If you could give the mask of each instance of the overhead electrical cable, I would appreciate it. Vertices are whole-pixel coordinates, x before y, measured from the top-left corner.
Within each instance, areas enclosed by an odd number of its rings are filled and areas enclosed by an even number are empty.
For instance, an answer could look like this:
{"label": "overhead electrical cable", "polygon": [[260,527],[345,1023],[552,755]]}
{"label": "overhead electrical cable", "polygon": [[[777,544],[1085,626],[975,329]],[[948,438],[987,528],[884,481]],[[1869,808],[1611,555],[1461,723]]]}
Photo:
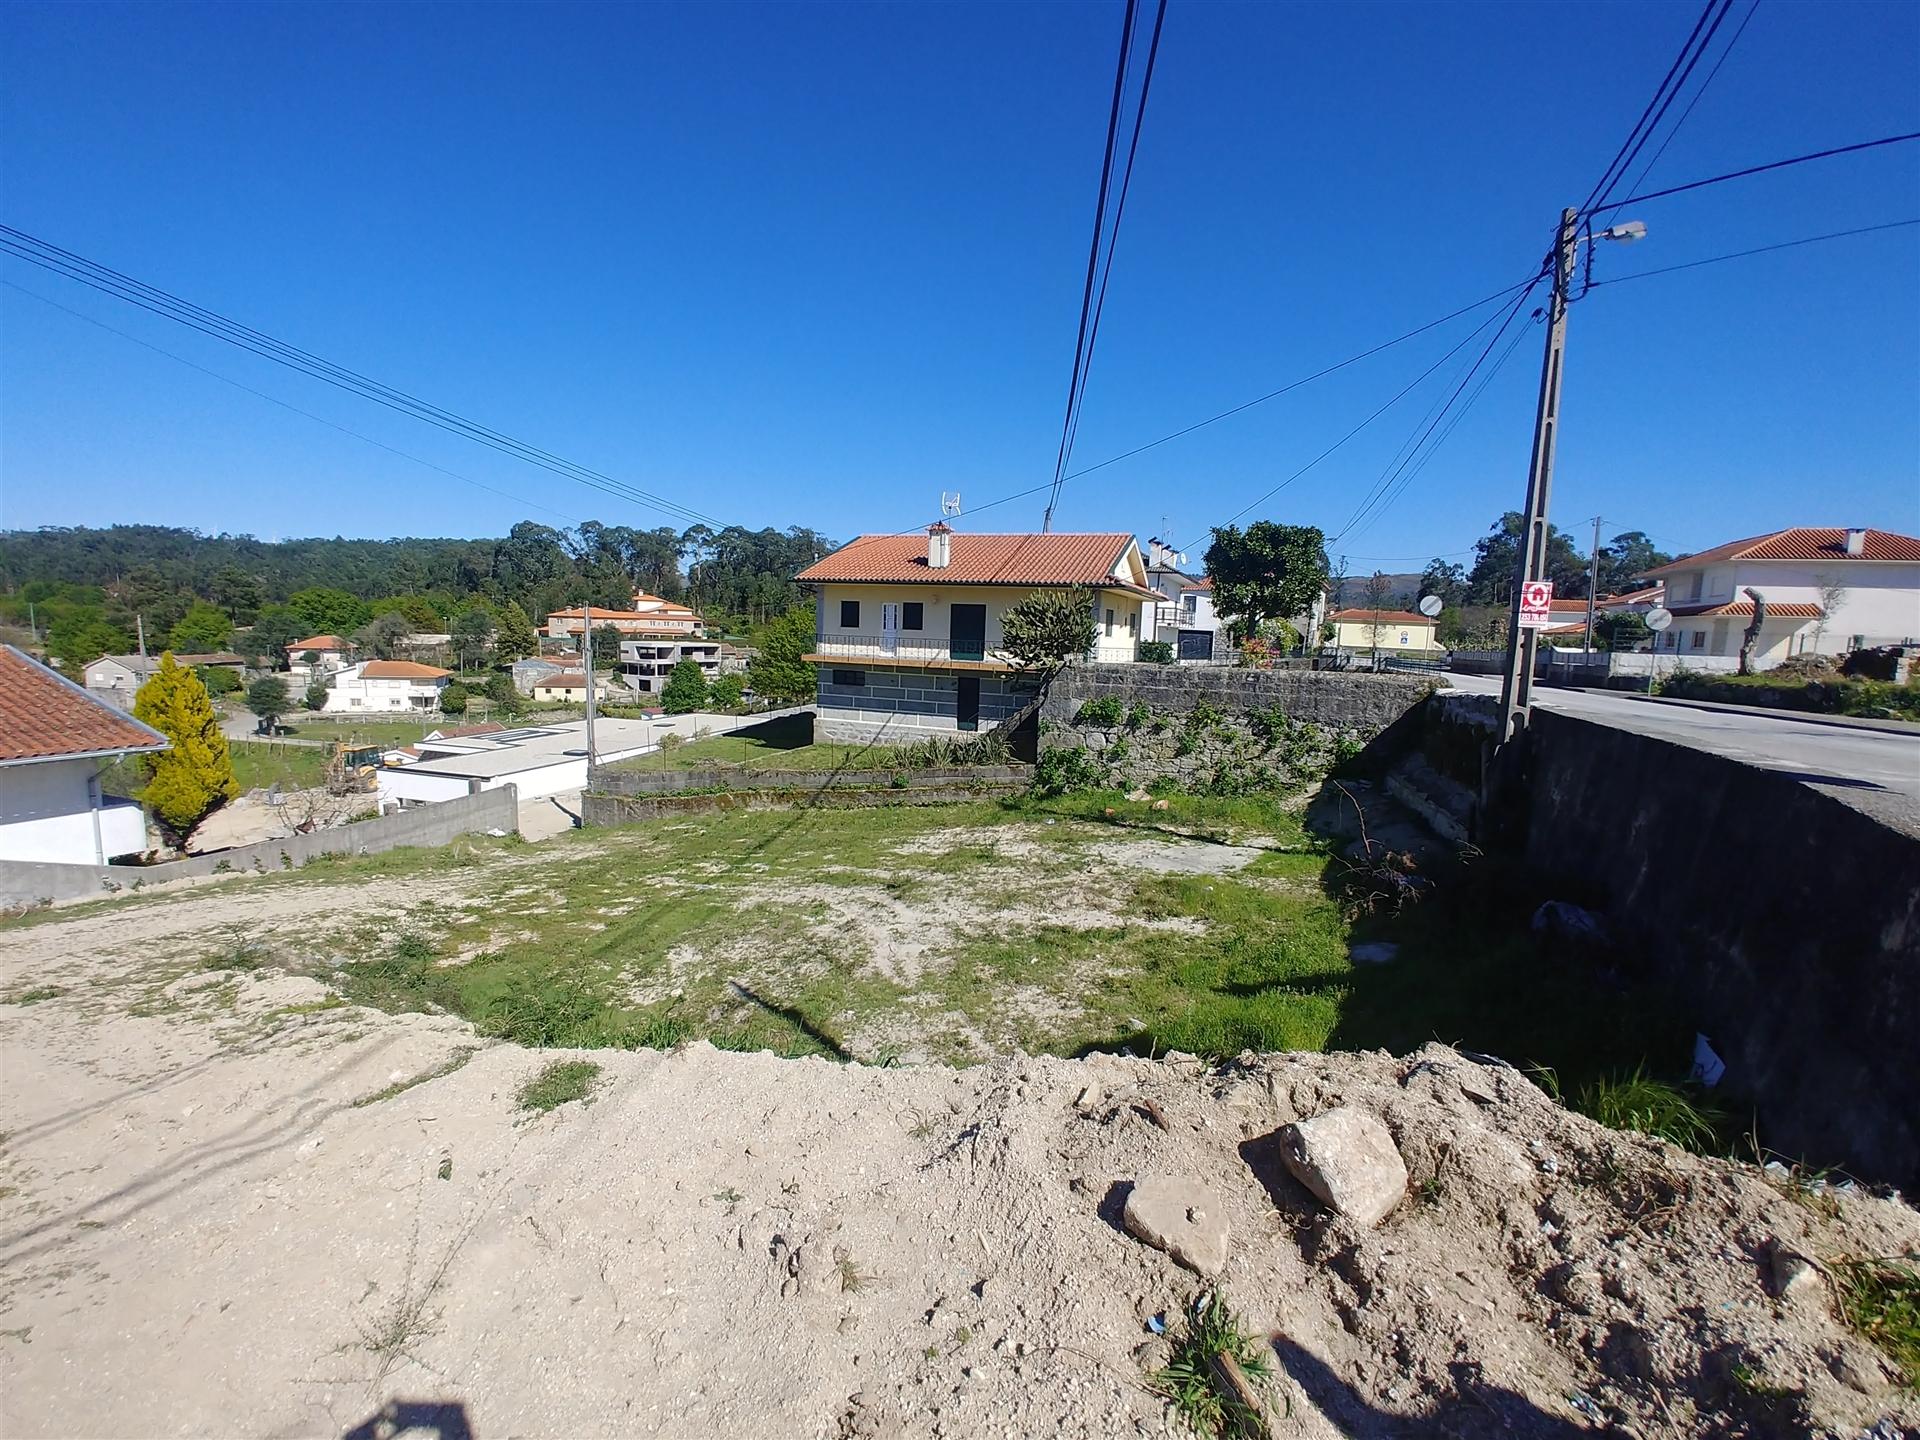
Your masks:
{"label": "overhead electrical cable", "polygon": [[681,519],[718,526],[725,523],[701,511],[558,456],[318,357],[193,303],[11,227],[0,224],[0,253],[7,253],[123,301],[388,408],[612,496]]}
{"label": "overhead electrical cable", "polygon": [[1715,6],[1721,0],[1708,0],[1706,5],[1669,69],[1617,152],[1579,209],[1582,214],[1587,213],[1627,168],[1629,154],[1648,126],[1652,116],[1693,47]]}
{"label": "overhead electrical cable", "polygon": [[1920,132],[1910,132],[1828,149],[1729,172],[1680,185],[1632,195],[1618,201],[1609,201],[1608,209],[1613,209],[1701,189],[1730,181],[1829,158],[1920,140]]}
{"label": "overhead electrical cable", "polygon": [[1695,45],[1690,46],[1690,53],[1683,52],[1684,62],[1672,84],[1661,99],[1649,123],[1628,151],[1615,179],[1596,204],[1596,208],[1606,209],[1613,187],[1621,182],[1650,142],[1687,83],[1731,9],[1733,0],[1709,0],[1706,14],[1711,13],[1712,19]]}
{"label": "overhead electrical cable", "polygon": [[1607,286],[1800,247],[1817,243],[1902,228],[1920,226],[1920,218],[1911,218],[1812,236],[1672,265],[1616,276],[1592,282],[1594,287]]}

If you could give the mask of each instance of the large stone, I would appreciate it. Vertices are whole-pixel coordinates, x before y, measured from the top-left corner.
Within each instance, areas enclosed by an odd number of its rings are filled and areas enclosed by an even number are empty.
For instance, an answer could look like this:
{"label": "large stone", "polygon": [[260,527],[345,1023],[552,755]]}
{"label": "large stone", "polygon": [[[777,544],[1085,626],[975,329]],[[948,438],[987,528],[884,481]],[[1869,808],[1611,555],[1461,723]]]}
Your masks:
{"label": "large stone", "polygon": [[1388,1130],[1373,1116],[1349,1107],[1340,1107],[1283,1127],[1279,1133],[1281,1154],[1290,1173],[1328,1207],[1364,1226],[1374,1226],[1398,1205],[1408,1186],[1408,1172]]}
{"label": "large stone", "polygon": [[1123,1219],[1128,1233],[1165,1252],[1178,1263],[1209,1279],[1218,1274],[1227,1257],[1230,1230],[1223,1206],[1211,1192],[1191,1180],[1170,1176],[1150,1176],[1138,1181],[1127,1198]]}

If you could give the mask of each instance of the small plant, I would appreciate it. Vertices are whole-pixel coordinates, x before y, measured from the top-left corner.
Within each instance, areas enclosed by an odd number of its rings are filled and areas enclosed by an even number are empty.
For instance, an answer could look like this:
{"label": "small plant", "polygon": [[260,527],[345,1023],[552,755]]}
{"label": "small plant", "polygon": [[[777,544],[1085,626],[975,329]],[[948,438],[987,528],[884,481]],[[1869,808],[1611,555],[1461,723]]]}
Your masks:
{"label": "small plant", "polygon": [[1135,701],[1127,710],[1125,718],[1125,728],[1130,731],[1138,731],[1147,725],[1152,717],[1151,708],[1143,701]]}
{"label": "small plant", "polygon": [[1766,1383],[1752,1367],[1744,1362],[1739,1362],[1730,1367],[1730,1379],[1735,1389],[1744,1395],[1768,1404],[1793,1398],[1797,1392],[1790,1388]]}
{"label": "small plant", "polygon": [[1086,747],[1072,746],[1045,749],[1041,752],[1035,765],[1032,780],[1032,792],[1041,798],[1096,788],[1105,779],[1103,769]]}
{"label": "small plant", "polygon": [[860,1270],[857,1263],[847,1250],[837,1248],[835,1252],[836,1269],[842,1293],[861,1293],[874,1277]]}
{"label": "small plant", "polygon": [[598,1063],[589,1061],[556,1061],[547,1065],[535,1076],[521,1086],[516,1096],[516,1103],[521,1110],[538,1114],[543,1114],[570,1102],[582,1099],[590,1093],[603,1068]]}
{"label": "small plant", "polygon": [[1417,1195],[1420,1203],[1430,1206],[1437,1206],[1443,1197],[1444,1192],[1442,1184],[1437,1175],[1423,1179],[1417,1188]]}
{"label": "small plant", "polygon": [[57,986],[38,986],[0,998],[0,1002],[21,1006],[28,1006],[57,998],[67,993],[66,987]]}
{"label": "small plant", "polygon": [[1138,647],[1138,660],[1143,663],[1170,665],[1174,663],[1175,657],[1173,645],[1170,641],[1142,641]]}
{"label": "small plant", "polygon": [[1075,717],[1075,724],[1100,728],[1114,728],[1122,724],[1126,711],[1118,696],[1102,696],[1083,702]]}
{"label": "small plant", "polygon": [[1265,1434],[1264,1420],[1250,1413],[1239,1397],[1224,1393],[1216,1376],[1213,1361],[1220,1356],[1229,1356],[1252,1382],[1269,1379],[1273,1367],[1265,1346],[1244,1332],[1221,1294],[1204,1295],[1196,1303],[1167,1365],[1148,1377],[1149,1388],[1164,1398],[1196,1434],[1211,1438],[1233,1433]]}
{"label": "small plant", "polygon": [[1683,1087],[1652,1078],[1642,1064],[1628,1074],[1606,1077],[1583,1087],[1577,1094],[1574,1108],[1612,1129],[1630,1130],[1664,1139],[1696,1153],[1707,1154],[1718,1152],[1720,1127],[1725,1117],[1716,1109],[1691,1097]]}
{"label": "small plant", "polygon": [[1920,1253],[1897,1257],[1850,1258],[1833,1261],[1828,1267],[1836,1285],[1842,1317],[1855,1332],[1877,1347],[1900,1369],[1906,1385],[1920,1387],[1920,1264]]}
{"label": "small plant", "polygon": [[208,957],[203,963],[203,968],[210,971],[227,970],[256,971],[271,960],[272,952],[266,944],[256,940],[236,937],[226,949]]}
{"label": "small plant", "polygon": [[1207,695],[1196,698],[1186,720],[1186,727],[1189,733],[1198,733],[1218,728],[1224,721],[1224,711]]}

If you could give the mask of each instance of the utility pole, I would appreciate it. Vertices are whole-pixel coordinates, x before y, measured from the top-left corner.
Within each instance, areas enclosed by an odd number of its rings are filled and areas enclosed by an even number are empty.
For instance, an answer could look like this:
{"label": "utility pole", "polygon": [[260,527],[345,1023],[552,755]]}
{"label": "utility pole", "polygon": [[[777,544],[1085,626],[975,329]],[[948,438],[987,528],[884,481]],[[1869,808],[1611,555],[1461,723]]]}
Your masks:
{"label": "utility pole", "polygon": [[1598,573],[1600,550],[1600,535],[1603,517],[1596,515],[1593,519],[1593,538],[1590,559],[1590,571],[1584,654],[1590,664],[1593,652]]}
{"label": "utility pole", "polygon": [[585,724],[587,757],[589,773],[595,762],[594,726],[595,720],[595,697],[594,682],[595,658],[593,654],[591,626],[591,604],[582,602],[582,649],[585,677]]}
{"label": "utility pole", "polygon": [[142,680],[146,679],[147,663],[147,653],[144,635],[144,624],[142,615],[136,613],[136,624],[138,640],[138,650],[141,663]]}
{"label": "utility pole", "polygon": [[1527,582],[1546,578],[1552,469],[1556,446],[1569,287],[1578,241],[1576,209],[1563,209],[1553,253],[1553,280],[1520,549],[1510,615],[1511,629],[1502,694],[1501,746],[1513,740],[1527,724],[1538,641],[1537,631],[1520,626],[1523,593]]}

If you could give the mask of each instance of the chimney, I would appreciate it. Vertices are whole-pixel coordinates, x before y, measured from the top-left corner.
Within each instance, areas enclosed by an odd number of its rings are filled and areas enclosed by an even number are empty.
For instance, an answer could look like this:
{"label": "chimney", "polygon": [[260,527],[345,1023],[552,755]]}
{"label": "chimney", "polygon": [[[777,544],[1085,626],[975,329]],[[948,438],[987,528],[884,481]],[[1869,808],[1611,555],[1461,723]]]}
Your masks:
{"label": "chimney", "polygon": [[1863,554],[1867,530],[1863,528],[1847,528],[1845,535],[1845,553],[1850,556],[1859,556]]}
{"label": "chimney", "polygon": [[1166,543],[1157,537],[1149,539],[1149,568],[1158,569],[1174,568],[1174,553]]}
{"label": "chimney", "polygon": [[936,522],[928,528],[928,547],[927,562],[930,569],[943,569],[949,567],[952,529],[944,521]]}

